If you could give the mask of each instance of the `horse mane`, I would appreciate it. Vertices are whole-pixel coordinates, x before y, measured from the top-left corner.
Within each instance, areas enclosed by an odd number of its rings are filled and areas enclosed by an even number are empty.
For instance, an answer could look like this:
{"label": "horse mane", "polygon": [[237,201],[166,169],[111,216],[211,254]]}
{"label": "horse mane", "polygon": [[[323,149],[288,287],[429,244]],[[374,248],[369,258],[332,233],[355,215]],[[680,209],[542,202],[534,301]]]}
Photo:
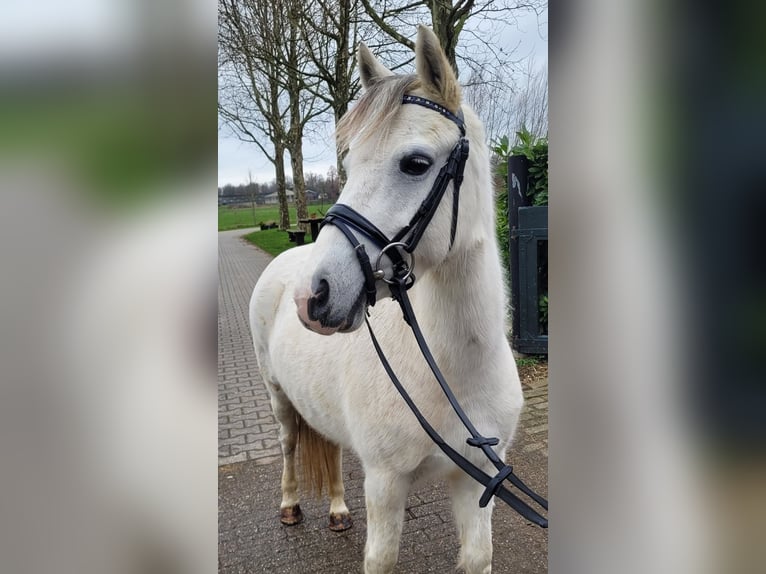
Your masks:
{"label": "horse mane", "polygon": [[379,79],[366,89],[354,107],[344,115],[338,124],[336,132],[337,145],[341,152],[347,151],[353,141],[363,141],[373,134],[382,134],[386,132],[389,122],[400,107],[404,94],[421,86],[421,82],[417,75],[395,75],[383,77]]}

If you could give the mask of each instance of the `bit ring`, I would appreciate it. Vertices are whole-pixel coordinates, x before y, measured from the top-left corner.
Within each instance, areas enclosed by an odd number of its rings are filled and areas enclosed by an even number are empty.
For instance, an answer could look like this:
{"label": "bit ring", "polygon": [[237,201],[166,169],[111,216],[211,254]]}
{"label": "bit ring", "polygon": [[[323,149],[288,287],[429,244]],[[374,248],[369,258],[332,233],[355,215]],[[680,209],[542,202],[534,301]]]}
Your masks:
{"label": "bit ring", "polygon": [[393,242],[386,245],[380,252],[375,262],[375,267],[373,274],[376,279],[381,280],[388,284],[394,284],[400,281],[406,281],[413,273],[415,265],[414,255],[404,249],[403,250],[409,257],[409,262],[407,263],[406,272],[402,277],[386,279],[384,270],[380,268],[380,263],[385,252],[392,248],[397,247],[406,248],[406,244],[402,242]]}

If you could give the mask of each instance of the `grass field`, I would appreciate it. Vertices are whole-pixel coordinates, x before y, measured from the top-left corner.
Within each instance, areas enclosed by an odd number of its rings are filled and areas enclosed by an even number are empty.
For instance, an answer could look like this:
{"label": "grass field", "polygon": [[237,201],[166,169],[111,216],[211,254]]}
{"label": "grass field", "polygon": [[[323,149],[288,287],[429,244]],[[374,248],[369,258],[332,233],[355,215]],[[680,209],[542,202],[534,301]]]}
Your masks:
{"label": "grass field", "polygon": [[[260,205],[255,207],[255,219],[254,221],[252,207],[240,207],[220,206],[218,209],[218,230],[222,231],[252,227],[256,227],[262,222],[272,221],[279,222],[279,209],[278,205]],[[325,203],[324,205],[308,205],[309,215],[314,214],[321,216],[320,209],[324,212],[329,208],[329,204]],[[289,209],[291,226],[295,226],[297,220],[295,207],[290,205]]]}

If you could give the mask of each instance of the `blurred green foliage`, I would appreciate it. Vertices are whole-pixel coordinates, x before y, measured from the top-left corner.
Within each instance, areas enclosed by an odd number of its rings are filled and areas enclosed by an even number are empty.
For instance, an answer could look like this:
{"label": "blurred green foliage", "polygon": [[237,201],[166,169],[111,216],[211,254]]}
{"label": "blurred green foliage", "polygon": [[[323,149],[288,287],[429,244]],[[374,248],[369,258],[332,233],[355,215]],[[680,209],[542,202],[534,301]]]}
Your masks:
{"label": "blurred green foliage", "polygon": [[127,90],[123,92],[94,88],[92,92],[78,90],[73,92],[57,91],[4,95],[0,100],[0,155],[12,158],[16,157],[31,158],[43,165],[58,165],[84,191],[87,198],[108,206],[121,207],[143,202],[167,181],[177,182],[196,176],[202,168],[212,172],[215,160],[215,124],[206,117],[209,102],[199,96],[179,94],[177,90]]}

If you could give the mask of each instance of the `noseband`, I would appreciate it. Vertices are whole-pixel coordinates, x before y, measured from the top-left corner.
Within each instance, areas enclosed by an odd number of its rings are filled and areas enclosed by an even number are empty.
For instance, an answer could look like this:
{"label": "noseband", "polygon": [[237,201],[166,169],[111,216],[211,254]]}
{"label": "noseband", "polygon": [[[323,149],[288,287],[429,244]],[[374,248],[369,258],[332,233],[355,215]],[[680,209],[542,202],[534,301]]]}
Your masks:
{"label": "noseband", "polygon": [[[408,289],[414,282],[414,259],[412,255],[442,200],[450,181],[453,181],[452,208],[452,216],[449,246],[451,250],[455,237],[458,218],[459,194],[465,166],[469,153],[469,143],[465,136],[465,128],[462,111],[458,110],[457,115],[435,102],[418,96],[404,95],[401,103],[419,105],[437,112],[454,122],[460,130],[460,138],[451,151],[448,160],[441,169],[430,191],[406,226],[401,229],[390,239],[365,217],[349,206],[337,203],[327,211],[322,225],[334,225],[344,234],[354,248],[365,278],[365,288],[368,306],[374,306],[376,299],[376,280],[383,280],[390,285],[392,281],[404,280]],[[374,269],[364,247],[355,236],[354,231],[361,234],[373,243],[380,251],[381,257],[384,253],[393,264],[393,276],[387,279],[383,271],[379,266],[381,258],[379,255]],[[407,253],[407,257],[403,256],[400,249]]]}
{"label": "noseband", "polygon": [[[404,95],[401,103],[419,105],[437,112],[454,122],[460,130],[460,139],[453,148],[447,161],[440,171],[429,193],[407,225],[401,229],[390,239],[371,222],[351,207],[337,203],[327,211],[323,224],[334,225],[342,232],[354,248],[365,278],[365,288],[368,306],[374,306],[376,298],[376,281],[381,280],[388,284],[392,296],[400,305],[405,320],[411,328],[425,360],[458,417],[470,434],[466,444],[480,449],[498,471],[495,476],[490,476],[449,445],[427,421],[400,382],[384,354],[368,320],[367,325],[373,345],[385,370],[395,387],[430,438],[457,466],[486,487],[478,503],[484,508],[495,495],[525,518],[547,529],[548,521],[515,494],[508,490],[503,483],[507,480],[547,511],[548,501],[533,491],[513,472],[513,468],[502,461],[492,448],[499,443],[499,438],[482,436],[468,418],[449,387],[425,341],[406,292],[415,282],[413,253],[435,213],[446,191],[449,181],[453,182],[451,230],[449,248],[454,244],[458,215],[459,193],[469,149],[462,112],[458,109],[457,116],[437,103],[417,96]],[[356,238],[355,231],[369,240],[380,250],[374,268],[363,244]],[[384,254],[391,261],[393,271],[389,278],[379,266]]]}

